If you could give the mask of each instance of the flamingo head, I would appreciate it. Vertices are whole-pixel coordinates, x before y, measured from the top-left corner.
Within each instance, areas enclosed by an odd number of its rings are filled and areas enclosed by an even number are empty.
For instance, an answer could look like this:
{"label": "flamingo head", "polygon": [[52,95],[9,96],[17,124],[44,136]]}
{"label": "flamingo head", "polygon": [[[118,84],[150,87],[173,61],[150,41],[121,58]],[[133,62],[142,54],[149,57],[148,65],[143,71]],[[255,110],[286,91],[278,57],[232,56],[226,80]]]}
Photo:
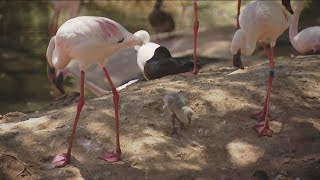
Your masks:
{"label": "flamingo head", "polygon": [[138,30],[140,31],[135,32],[133,35],[138,38],[142,41],[142,44],[140,45],[136,45],[134,48],[137,50],[139,49],[141,45],[149,42],[150,42],[150,35],[147,31],[143,30]]}
{"label": "flamingo head", "polygon": [[292,9],[290,1],[292,0],[282,0],[282,5],[285,6],[285,7],[291,14],[295,14],[294,13]]}
{"label": "flamingo head", "polygon": [[191,119],[193,115],[193,111],[190,107],[186,106],[182,107],[183,114],[186,116],[189,122],[189,125],[191,123]]}

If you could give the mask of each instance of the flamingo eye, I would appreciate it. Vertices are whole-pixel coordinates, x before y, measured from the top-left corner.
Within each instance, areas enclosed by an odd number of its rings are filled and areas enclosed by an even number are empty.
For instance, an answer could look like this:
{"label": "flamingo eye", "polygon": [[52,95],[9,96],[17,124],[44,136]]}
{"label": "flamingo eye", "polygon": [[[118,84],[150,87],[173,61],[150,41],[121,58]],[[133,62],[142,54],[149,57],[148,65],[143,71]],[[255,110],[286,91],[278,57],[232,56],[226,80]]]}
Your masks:
{"label": "flamingo eye", "polygon": [[121,43],[125,40],[124,39],[125,38],[120,39],[117,43]]}

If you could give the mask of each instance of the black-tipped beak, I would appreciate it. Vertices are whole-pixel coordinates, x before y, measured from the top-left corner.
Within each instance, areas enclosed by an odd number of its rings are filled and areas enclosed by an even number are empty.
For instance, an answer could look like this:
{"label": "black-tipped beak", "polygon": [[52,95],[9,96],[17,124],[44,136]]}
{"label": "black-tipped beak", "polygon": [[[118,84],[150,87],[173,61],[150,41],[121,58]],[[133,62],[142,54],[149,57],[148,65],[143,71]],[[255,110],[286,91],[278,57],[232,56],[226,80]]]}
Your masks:
{"label": "black-tipped beak", "polygon": [[64,79],[63,78],[63,74],[61,71],[56,78],[55,84],[56,88],[60,91],[61,94],[65,94],[63,83]]}
{"label": "black-tipped beak", "polygon": [[284,5],[286,9],[292,14],[294,14],[294,10],[293,12],[291,5],[290,0],[282,0],[283,7]]}
{"label": "black-tipped beak", "polygon": [[241,54],[240,50],[239,50],[236,55],[233,56],[233,63],[234,67],[236,67],[240,69],[244,69],[244,65],[242,63],[241,58]]}
{"label": "black-tipped beak", "polygon": [[48,64],[47,65],[47,76],[50,81],[51,81],[54,85],[56,80],[55,69],[53,68]]}
{"label": "black-tipped beak", "polygon": [[57,89],[58,89],[61,94],[65,94],[65,93],[63,85],[63,74],[61,71],[57,77],[56,74],[54,67],[53,69],[48,63],[47,65],[47,73],[48,79],[52,82],[50,83],[54,84]]}

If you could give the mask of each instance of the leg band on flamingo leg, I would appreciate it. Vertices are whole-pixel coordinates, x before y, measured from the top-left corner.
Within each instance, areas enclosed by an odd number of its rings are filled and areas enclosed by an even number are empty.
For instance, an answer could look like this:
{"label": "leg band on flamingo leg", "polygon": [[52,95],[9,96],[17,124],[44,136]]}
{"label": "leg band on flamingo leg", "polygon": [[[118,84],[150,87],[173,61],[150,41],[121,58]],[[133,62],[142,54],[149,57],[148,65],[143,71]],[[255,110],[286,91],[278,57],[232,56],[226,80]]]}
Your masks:
{"label": "leg band on flamingo leg", "polygon": [[269,73],[269,77],[273,79],[275,75],[275,71],[274,70],[270,70]]}
{"label": "leg band on flamingo leg", "polygon": [[264,113],[264,121],[255,126],[255,129],[259,135],[260,136],[272,136],[273,132],[270,128],[269,124],[269,120],[270,104],[270,97],[272,86],[273,81],[275,72],[274,73],[273,64],[274,66],[272,58],[270,63],[272,68],[269,72],[269,80],[267,92],[265,105],[264,110],[266,112],[262,112]]}

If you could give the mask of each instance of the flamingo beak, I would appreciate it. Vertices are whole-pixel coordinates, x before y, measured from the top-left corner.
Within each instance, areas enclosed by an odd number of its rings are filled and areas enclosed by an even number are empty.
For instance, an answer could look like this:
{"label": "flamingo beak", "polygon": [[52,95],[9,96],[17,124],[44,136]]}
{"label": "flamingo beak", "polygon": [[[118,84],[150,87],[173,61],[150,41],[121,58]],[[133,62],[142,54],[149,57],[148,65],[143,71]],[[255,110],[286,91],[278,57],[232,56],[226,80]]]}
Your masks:
{"label": "flamingo beak", "polygon": [[47,65],[47,75],[49,80],[54,84],[55,84],[56,78],[55,73],[55,69],[53,68],[48,64]]}
{"label": "flamingo beak", "polygon": [[290,0],[282,0],[283,7],[284,5],[286,9],[292,14],[294,14],[294,10],[293,12],[291,5]]}
{"label": "flamingo beak", "polygon": [[49,66],[49,63],[47,66],[47,74],[48,78],[55,86],[59,91],[61,94],[65,94],[65,92],[63,86],[63,74],[61,71],[58,76],[56,76],[55,69]]}
{"label": "flamingo beak", "polygon": [[241,53],[239,49],[238,53],[233,56],[233,63],[234,67],[236,67],[240,69],[244,69],[244,65],[242,64],[241,57]]}
{"label": "flamingo beak", "polygon": [[60,72],[56,78],[55,83],[56,88],[60,91],[61,94],[65,94],[63,83],[64,79],[63,74],[63,72]]}

